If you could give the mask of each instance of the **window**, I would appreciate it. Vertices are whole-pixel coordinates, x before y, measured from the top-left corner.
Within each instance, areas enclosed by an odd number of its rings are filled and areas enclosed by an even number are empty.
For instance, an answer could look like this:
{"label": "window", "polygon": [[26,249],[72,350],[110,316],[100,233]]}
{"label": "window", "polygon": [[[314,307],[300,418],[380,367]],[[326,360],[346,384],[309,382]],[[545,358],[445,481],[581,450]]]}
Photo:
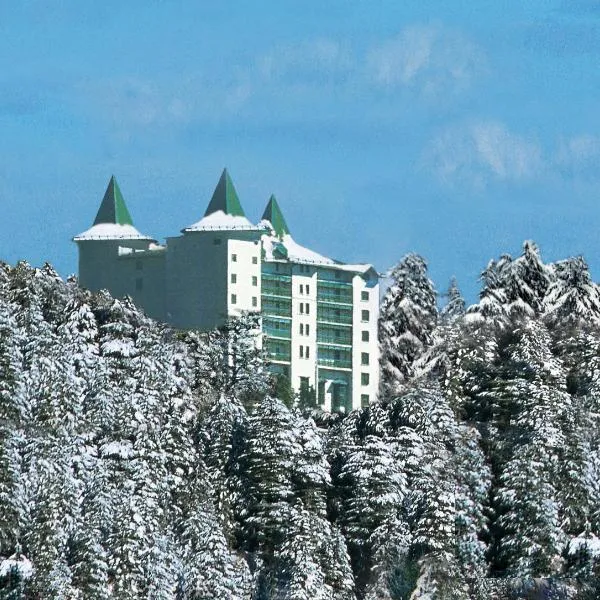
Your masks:
{"label": "window", "polygon": [[257,307],[257,297],[252,297],[252,307]]}
{"label": "window", "polygon": [[310,307],[308,303],[306,303],[305,306],[306,314],[308,315],[310,312]]}
{"label": "window", "polygon": [[369,395],[367,394],[361,394],[361,407],[364,408],[368,406],[369,404]]}
{"label": "window", "polygon": [[303,294],[304,292],[304,288],[303,284],[300,284],[300,294]]}
{"label": "window", "polygon": [[304,326],[302,323],[299,325],[299,329],[300,335],[303,335],[304,333]]}
{"label": "window", "polygon": [[368,322],[369,320],[369,311],[367,310],[362,310],[361,313],[361,318],[363,322]]}
{"label": "window", "polygon": [[252,276],[252,286],[257,286],[258,283],[257,276]]}
{"label": "window", "polygon": [[232,254],[231,259],[232,262],[237,262],[237,254]]}
{"label": "window", "polygon": [[231,274],[231,283],[233,284],[237,283],[237,275],[235,274]]}
{"label": "window", "polygon": [[362,341],[365,342],[369,342],[369,331],[362,331]]}
{"label": "window", "polygon": [[334,353],[334,360],[339,361],[341,358],[341,352],[339,350],[335,350]]}
{"label": "window", "polygon": [[135,284],[136,291],[141,291],[143,288],[143,279],[141,278],[137,278]]}
{"label": "window", "polygon": [[231,304],[236,304],[237,302],[237,295],[235,294],[231,294]]}
{"label": "window", "polygon": [[369,373],[361,373],[361,385],[365,386],[369,385]]}
{"label": "window", "polygon": [[306,284],[306,293],[307,295],[310,294],[310,289],[308,284]]}
{"label": "window", "polygon": [[309,359],[310,355],[310,347],[308,346],[306,346],[305,351],[305,355],[306,359]]}
{"label": "window", "polygon": [[334,277],[335,275],[335,279],[340,279],[340,273],[336,271]]}
{"label": "window", "polygon": [[299,350],[299,354],[300,358],[304,358],[304,347],[301,345],[300,344]]}
{"label": "window", "polygon": [[363,352],[361,354],[361,365],[369,365],[369,353]]}
{"label": "window", "polygon": [[254,256],[252,258],[252,264],[257,264],[258,262],[258,257]]}
{"label": "window", "polygon": [[213,240],[213,244],[216,245],[220,245],[221,243],[221,238],[216,238]]}
{"label": "window", "polygon": [[308,337],[309,333],[309,324],[306,324],[305,329],[305,333]]}
{"label": "window", "polygon": [[141,260],[136,260],[136,271],[137,269],[139,271],[143,269],[143,264]]}
{"label": "window", "polygon": [[369,292],[367,291],[361,291],[361,300],[364,301],[368,301],[369,299]]}
{"label": "window", "polygon": [[299,306],[299,310],[300,314],[304,314],[304,303],[301,302]]}

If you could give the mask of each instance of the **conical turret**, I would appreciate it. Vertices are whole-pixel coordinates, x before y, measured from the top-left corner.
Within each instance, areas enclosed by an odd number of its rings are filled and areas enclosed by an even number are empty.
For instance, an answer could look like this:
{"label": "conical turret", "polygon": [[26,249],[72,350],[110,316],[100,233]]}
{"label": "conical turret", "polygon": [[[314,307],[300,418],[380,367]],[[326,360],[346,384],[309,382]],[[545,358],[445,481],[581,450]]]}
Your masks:
{"label": "conical turret", "polygon": [[283,236],[291,234],[275,196],[271,195],[262,217],[262,219],[268,221],[271,225],[275,233],[279,238],[283,238]]}
{"label": "conical turret", "polygon": [[246,217],[240,202],[232,180],[226,168],[225,168],[222,173],[206,210],[203,218],[199,221],[182,230],[184,232],[216,230],[242,230],[259,231],[260,229],[249,221]]}
{"label": "conical turret", "polygon": [[149,237],[142,234],[133,226],[133,222],[123,196],[114,175],[109,180],[107,188],[92,227],[86,231],[73,238],[75,242],[90,240],[153,240]]}

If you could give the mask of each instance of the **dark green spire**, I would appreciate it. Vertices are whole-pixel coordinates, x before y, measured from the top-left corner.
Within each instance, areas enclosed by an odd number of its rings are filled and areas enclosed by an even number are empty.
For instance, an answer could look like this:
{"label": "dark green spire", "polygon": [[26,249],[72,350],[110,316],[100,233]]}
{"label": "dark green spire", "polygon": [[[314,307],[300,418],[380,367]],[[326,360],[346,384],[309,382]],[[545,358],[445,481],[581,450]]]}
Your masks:
{"label": "dark green spire", "polygon": [[214,191],[210,202],[204,216],[207,216],[218,211],[222,211],[226,214],[233,216],[245,216],[244,212],[242,208],[235,188],[226,168],[225,168]]}
{"label": "dark green spire", "polygon": [[290,232],[277,201],[274,195],[271,196],[263,214],[262,219],[266,220],[270,222],[277,236],[281,238],[285,235],[291,234]]}
{"label": "dark green spire", "polygon": [[117,183],[116,179],[113,174],[110,180],[103,199],[95,219],[94,225],[105,223],[112,223],[122,225],[133,225],[132,219],[128,210],[121,192]]}

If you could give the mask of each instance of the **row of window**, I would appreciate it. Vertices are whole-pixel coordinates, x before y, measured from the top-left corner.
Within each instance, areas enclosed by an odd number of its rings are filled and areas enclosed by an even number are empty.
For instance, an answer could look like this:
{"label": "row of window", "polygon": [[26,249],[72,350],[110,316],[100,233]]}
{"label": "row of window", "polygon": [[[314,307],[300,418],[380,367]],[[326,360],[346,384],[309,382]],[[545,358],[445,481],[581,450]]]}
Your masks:
{"label": "row of window", "polygon": [[299,357],[302,358],[309,359],[310,357],[310,347],[308,346],[302,346],[302,344],[299,348]]}
{"label": "row of window", "polygon": [[305,292],[308,296],[310,293],[310,288],[309,284],[300,284],[299,288],[300,294],[304,294]]}
{"label": "row of window", "polygon": [[299,313],[302,314],[306,314],[306,315],[310,314],[310,305],[307,301],[307,303],[301,302],[299,306]]}
{"label": "row of window", "polygon": [[[230,277],[230,281],[233,285],[237,283],[237,274],[232,273]],[[258,280],[257,276],[252,276],[251,280],[252,282],[252,286],[258,286]]]}
{"label": "row of window", "polygon": [[[258,257],[256,256],[252,256],[252,264],[256,265],[257,263],[258,265]],[[237,254],[232,254],[231,257],[231,262],[237,262]]]}
{"label": "row of window", "polygon": [[[258,301],[257,297],[252,297],[251,302],[252,307],[257,307],[258,305]],[[237,304],[237,295],[235,294],[231,294],[231,304]]]}
{"label": "row of window", "polygon": [[306,335],[306,336],[310,335],[310,325],[308,324],[304,324],[300,323],[299,327],[299,331],[300,335]]}

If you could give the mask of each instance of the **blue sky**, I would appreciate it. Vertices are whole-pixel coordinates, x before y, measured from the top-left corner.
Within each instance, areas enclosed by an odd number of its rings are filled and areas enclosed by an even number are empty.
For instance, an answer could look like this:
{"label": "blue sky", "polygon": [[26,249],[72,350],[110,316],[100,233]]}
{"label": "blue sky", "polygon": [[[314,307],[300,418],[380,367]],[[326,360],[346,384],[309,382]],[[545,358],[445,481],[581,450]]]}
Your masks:
{"label": "blue sky", "polygon": [[599,0],[419,1],[229,2],[126,0],[2,0],[0,8],[0,258],[12,263],[23,258],[38,266],[48,259],[64,276],[76,271],[76,249],[70,238],[90,226],[111,174],[116,175],[138,229],[161,239],[196,221],[203,213],[223,166],[228,166],[248,217],[258,220],[270,194],[276,193],[295,239],[319,252],[348,261],[372,262],[382,272],[409,251],[422,253],[441,292],[454,274],[469,301],[476,300],[478,275],[489,259],[503,253],[518,254],[525,238],[537,240],[546,261],[583,253],[596,276],[600,276],[600,6]]}

